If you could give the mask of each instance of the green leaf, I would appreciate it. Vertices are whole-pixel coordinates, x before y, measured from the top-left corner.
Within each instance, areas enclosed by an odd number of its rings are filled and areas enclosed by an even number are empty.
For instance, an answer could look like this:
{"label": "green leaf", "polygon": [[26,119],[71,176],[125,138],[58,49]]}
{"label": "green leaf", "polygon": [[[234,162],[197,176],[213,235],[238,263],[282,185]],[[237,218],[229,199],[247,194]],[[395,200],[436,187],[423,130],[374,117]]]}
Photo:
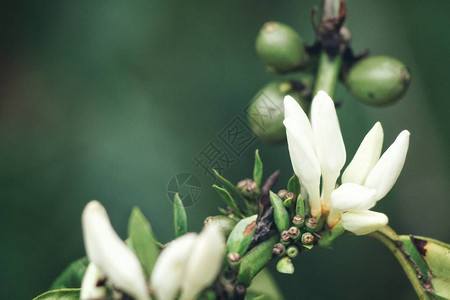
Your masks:
{"label": "green leaf", "polygon": [[429,269],[426,263],[418,251],[411,238],[411,236],[407,235],[400,235],[399,237],[402,242],[403,242],[403,246],[405,250],[410,256],[413,261],[417,264],[417,266],[426,280],[429,281],[429,277],[428,274]]}
{"label": "green leaf", "polygon": [[229,206],[236,216],[243,218],[244,217],[236,203],[234,199],[229,192],[225,189],[218,186],[214,184],[212,187],[217,191],[227,206]]}
{"label": "green leaf", "polygon": [[49,291],[42,294],[34,298],[33,300],[79,300],[80,298],[80,290],[81,289],[78,288],[74,289],[62,289]]}
{"label": "green leaf", "polygon": [[294,175],[289,179],[287,187],[288,192],[291,192],[294,193],[297,197],[300,193],[301,189],[299,180],[297,176],[295,175]]}
{"label": "green leaf", "polygon": [[159,253],[159,247],[157,242],[152,231],[149,223],[144,216],[141,211],[138,207],[134,207],[130,217],[128,229],[129,238],[129,242],[132,248],[139,260],[145,272],[148,277],[150,276],[158,255]]}
{"label": "green leaf", "polygon": [[212,171],[218,180],[223,183],[224,187],[233,193],[238,196],[245,202],[247,202],[247,200],[239,189],[233,184],[221,175],[219,173],[217,170],[213,169]]}
{"label": "green leaf", "polygon": [[[450,299],[450,245],[436,240],[424,237],[411,236],[410,239],[428,267],[432,275],[431,279],[431,283],[434,289],[434,293],[433,294],[446,299]],[[419,263],[415,260],[418,265]]]}
{"label": "green leaf", "polygon": [[262,242],[253,248],[242,258],[237,279],[239,283],[248,286],[251,284],[252,280],[264,267],[268,263],[272,257],[273,253],[273,247],[279,240],[279,234],[273,234],[266,240]]}
{"label": "green leaf", "polygon": [[66,288],[77,288],[81,287],[82,279],[86,271],[87,267],[89,263],[88,258],[84,257],[73,262],[68,266],[66,268],[53,282],[50,288],[52,290]]}
{"label": "green leaf", "polygon": [[257,215],[255,215],[242,219],[234,228],[228,237],[226,245],[228,253],[238,253],[242,257],[246,252],[250,244],[255,232]]}
{"label": "green leaf", "polygon": [[187,219],[185,209],[181,200],[178,193],[176,193],[174,197],[174,221],[175,237],[178,237],[184,235],[187,231]]}
{"label": "green leaf", "polygon": [[283,202],[276,194],[271,191],[270,192],[270,201],[274,209],[274,220],[277,227],[280,232],[281,232],[288,229],[290,224],[290,220],[289,215],[286,209],[283,204]]}
{"label": "green leaf", "polygon": [[259,188],[261,185],[262,178],[263,174],[263,164],[260,158],[259,154],[259,150],[257,149],[255,152],[255,158],[253,174],[253,179],[256,183]]}

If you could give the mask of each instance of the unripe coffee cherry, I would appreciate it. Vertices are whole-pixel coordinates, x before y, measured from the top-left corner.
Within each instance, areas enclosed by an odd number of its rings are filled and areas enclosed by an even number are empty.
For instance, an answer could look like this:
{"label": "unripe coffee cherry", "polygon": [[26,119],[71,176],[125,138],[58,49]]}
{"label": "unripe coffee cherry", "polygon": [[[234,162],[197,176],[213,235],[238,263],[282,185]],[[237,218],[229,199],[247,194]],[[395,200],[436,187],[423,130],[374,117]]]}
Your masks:
{"label": "unripe coffee cherry", "polygon": [[[273,144],[285,142],[286,140],[286,130],[283,124],[284,116],[284,98],[287,94],[295,98],[305,112],[309,110],[309,103],[302,95],[296,84],[290,81],[275,81],[266,85],[258,93],[252,101],[247,110],[249,125],[252,130],[262,141]],[[307,84],[304,80],[303,83]]]}
{"label": "unripe coffee cherry", "polygon": [[256,40],[256,50],[258,54],[265,63],[276,72],[288,72],[296,69],[305,64],[308,58],[303,41],[296,31],[289,26],[278,22],[269,22],[264,24],[259,33]]}
{"label": "unripe coffee cherry", "polygon": [[394,58],[386,56],[376,56],[363,59],[355,64],[345,76],[345,83],[350,92],[363,103],[376,106],[380,106],[392,103],[399,99],[406,91],[410,81],[411,77],[409,70],[403,63]]}

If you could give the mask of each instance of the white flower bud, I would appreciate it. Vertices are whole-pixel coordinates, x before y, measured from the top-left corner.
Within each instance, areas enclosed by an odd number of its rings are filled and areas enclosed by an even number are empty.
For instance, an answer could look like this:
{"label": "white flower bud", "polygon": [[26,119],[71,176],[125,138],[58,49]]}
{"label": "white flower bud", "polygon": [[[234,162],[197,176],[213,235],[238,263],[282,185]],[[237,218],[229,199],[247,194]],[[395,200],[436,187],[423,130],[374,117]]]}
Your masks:
{"label": "white flower bud", "polygon": [[314,137],[317,157],[320,164],[322,175],[322,205],[325,210],[329,210],[331,206],[330,196],[335,187],[336,181],[340,174],[340,172],[346,161],[346,152],[334,103],[327,93],[323,91],[319,91],[312,101],[311,114],[311,119],[312,129]]}
{"label": "white flower bud", "polygon": [[382,199],[392,188],[399,176],[403,167],[406,157],[409,145],[409,140],[410,134],[408,130],[403,130],[398,136],[394,142],[384,153],[372,169],[369,174],[364,184],[366,187],[377,190],[377,200]]}
{"label": "white flower bud", "polygon": [[376,201],[376,191],[354,183],[345,183],[332,192],[331,197],[332,204],[332,208],[342,211],[357,211],[366,210],[371,208],[375,205]]}
{"label": "white flower bud", "polygon": [[94,200],[88,203],[85,208],[82,215],[82,222],[84,242],[89,261],[95,264],[101,270],[102,270],[109,280],[117,287],[138,300],[147,300],[149,298],[142,268],[137,258],[134,254],[119,237],[112,227],[107,214],[104,208],[99,202]]}
{"label": "white flower bud", "polygon": [[87,268],[84,276],[83,277],[81,285],[80,300],[100,299],[106,296],[106,286],[98,286],[98,282],[105,279],[103,272],[92,263],[90,263]]}
{"label": "white flower bud", "polygon": [[307,115],[296,100],[290,96],[285,96],[284,101],[284,105],[285,119],[291,118],[295,120],[297,124],[296,130],[300,132],[302,136],[304,136],[308,140],[310,145],[314,148],[314,141],[313,134],[310,122]]}
{"label": "white flower bud", "polygon": [[319,189],[321,172],[319,163],[312,145],[308,140],[305,128],[302,127],[299,122],[292,118],[288,118],[283,121],[286,128],[286,130],[288,145],[291,162],[295,173],[299,178],[301,183],[305,188],[309,196],[309,201],[311,208],[311,212],[314,217],[317,217],[321,211],[320,193]]}
{"label": "white flower bud", "polygon": [[385,226],[388,222],[388,218],[385,214],[372,211],[368,210],[353,212],[347,212],[342,214],[341,219],[341,223],[344,228],[349,231],[357,235],[363,235],[368,234],[377,230]]}
{"label": "white flower bud", "polygon": [[216,278],[221,268],[224,257],[225,249],[225,239],[219,227],[215,224],[211,224],[203,229],[196,240],[186,266],[186,270],[183,281],[182,288],[181,300],[191,300],[195,299],[201,291],[212,284]]}
{"label": "white flower bud", "polygon": [[197,234],[193,233],[188,233],[172,241],[160,254],[153,269],[151,277],[151,285],[155,292],[158,300],[171,300],[175,299],[181,286],[184,276],[187,262],[192,251],[193,246],[196,241]]}
{"label": "white flower bud", "polygon": [[361,143],[355,155],[350,163],[345,170],[342,176],[342,183],[349,183],[364,184],[367,176],[380,157],[383,141],[383,130],[380,122],[377,122],[367,134]]}

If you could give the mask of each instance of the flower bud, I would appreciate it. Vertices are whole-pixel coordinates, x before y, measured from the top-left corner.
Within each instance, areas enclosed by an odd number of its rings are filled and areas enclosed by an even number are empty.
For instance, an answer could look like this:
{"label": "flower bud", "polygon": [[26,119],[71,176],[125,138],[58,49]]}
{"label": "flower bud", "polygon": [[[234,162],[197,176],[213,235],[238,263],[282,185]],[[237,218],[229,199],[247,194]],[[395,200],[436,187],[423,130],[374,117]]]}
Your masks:
{"label": "flower bud", "polygon": [[278,243],[274,245],[273,249],[273,253],[278,256],[283,256],[286,250],[286,248],[282,243]]}
{"label": "flower bud", "polygon": [[314,236],[309,232],[307,232],[302,235],[301,240],[302,244],[308,245],[312,244],[314,240]]}
{"label": "flower bud", "polygon": [[306,221],[305,226],[307,231],[310,232],[314,232],[316,230],[317,226],[317,220],[314,218],[308,218]]}
{"label": "flower bud", "polygon": [[290,227],[288,231],[289,237],[293,240],[297,240],[300,236],[301,232],[300,231],[297,227],[293,226],[291,227]]}
{"label": "flower bud", "polygon": [[299,251],[298,247],[294,246],[289,246],[286,251],[287,256],[291,258],[294,258],[298,256],[299,252]]}
{"label": "flower bud", "polygon": [[108,279],[117,287],[138,300],[148,300],[147,288],[142,268],[136,256],[125,244],[116,233],[112,227],[107,214],[104,208],[99,202],[94,200],[88,203],[85,208],[82,215],[82,222],[84,242],[89,261],[95,264],[101,270],[102,270]]}
{"label": "flower bud", "polygon": [[93,263],[90,263],[87,268],[82,280],[80,295],[80,299],[83,300],[94,299],[98,299],[102,298],[106,296],[106,288],[103,281],[106,279],[102,271],[96,267]]}
{"label": "flower bud", "polygon": [[182,292],[180,300],[195,299],[202,290],[212,284],[216,278],[221,268],[225,249],[225,240],[219,227],[211,225],[205,228],[204,228],[197,238],[187,263],[182,285]]}
{"label": "flower bud", "polygon": [[288,191],[284,189],[280,190],[279,190],[277,194],[279,198],[280,197],[281,199],[285,198],[288,193]]}
{"label": "flower bud", "polygon": [[293,274],[295,270],[291,260],[289,257],[284,257],[278,261],[276,268],[278,272],[285,274]]}
{"label": "flower bud", "polygon": [[251,179],[245,179],[240,181],[239,181],[236,187],[237,187],[246,198],[250,198],[250,199],[254,198],[258,196],[260,192],[258,187],[255,181]]}
{"label": "flower bud", "polygon": [[345,83],[349,90],[357,99],[366,104],[377,106],[389,104],[394,102],[400,98],[406,91],[411,78],[410,70],[401,62],[394,58],[385,56],[375,56],[362,59],[353,66],[345,77]]}
{"label": "flower bud", "polygon": [[305,111],[309,111],[309,103],[302,94],[302,90],[306,87],[304,86],[312,84],[303,79],[301,83],[297,81],[273,81],[263,87],[253,99],[248,108],[247,111],[248,122],[255,135],[264,142],[272,144],[284,143],[286,140],[286,132],[283,124],[284,114],[284,109],[283,100],[286,95],[291,95],[301,106]]}
{"label": "flower bud", "polygon": [[295,70],[303,65],[307,62],[308,58],[302,39],[294,29],[287,25],[276,22],[269,22],[264,24],[259,33],[256,40],[256,51],[263,61],[275,72],[287,72]]}
{"label": "flower bud", "polygon": [[355,212],[347,212],[341,215],[341,223],[343,227],[347,230],[352,232],[357,235],[363,235],[368,234],[377,230],[384,226],[388,223],[388,219],[385,214],[367,210],[363,211]]}
{"label": "flower bud", "polygon": [[[188,233],[170,242],[166,248],[162,251],[157,260],[151,275],[151,284],[159,300],[173,300],[177,295],[182,283],[184,277],[185,267],[193,248],[194,243],[196,242],[197,234],[193,233]],[[212,227],[217,225],[208,225]]]}
{"label": "flower bud", "polygon": [[236,225],[237,223],[236,221],[226,216],[222,215],[219,215],[215,216],[211,216],[206,218],[204,222],[204,226],[208,226],[212,224],[218,225],[225,237],[228,237],[231,232]]}
{"label": "flower bud", "polygon": [[228,253],[227,255],[228,263],[231,269],[234,270],[238,270],[241,262],[241,258],[239,254],[237,253]]}
{"label": "flower bud", "polygon": [[292,223],[298,228],[302,228],[304,226],[305,222],[305,220],[303,216],[301,215],[297,215],[293,217]]}
{"label": "flower bud", "polygon": [[376,190],[376,200],[382,199],[392,188],[399,176],[404,165],[409,145],[410,131],[403,130],[398,136],[392,145],[386,150],[367,176],[367,178],[364,183],[365,187]]}

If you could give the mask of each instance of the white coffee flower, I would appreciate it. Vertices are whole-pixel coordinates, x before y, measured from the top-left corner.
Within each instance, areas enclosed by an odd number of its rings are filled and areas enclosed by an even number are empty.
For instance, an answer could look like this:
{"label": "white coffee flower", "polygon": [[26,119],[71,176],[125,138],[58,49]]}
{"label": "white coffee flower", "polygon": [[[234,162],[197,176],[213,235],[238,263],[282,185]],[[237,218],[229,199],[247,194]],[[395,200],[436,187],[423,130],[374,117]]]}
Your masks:
{"label": "white coffee flower", "polygon": [[85,208],[82,215],[82,223],[84,242],[89,261],[96,265],[116,287],[117,287],[138,300],[148,300],[149,298],[142,268],[136,256],[124,243],[117,234],[112,227],[105,209],[99,202],[94,200],[88,203]]}
{"label": "white coffee flower", "polygon": [[156,294],[158,300],[172,300],[176,298],[185,276],[185,268],[193,247],[196,241],[197,234],[193,233],[188,233],[172,241],[160,254],[153,269],[151,277],[151,285]]}
{"label": "white coffee flower", "polygon": [[183,300],[195,300],[201,291],[212,284],[216,278],[221,268],[224,257],[225,249],[225,239],[218,225],[214,224],[205,227],[196,240],[186,266],[186,269],[182,285],[182,293],[180,299]]}
{"label": "white coffee flower", "polygon": [[[284,123],[286,128],[289,151],[294,171],[308,194],[312,215],[316,217],[328,213],[327,223],[332,228],[342,218],[342,224],[344,228],[357,234],[365,234],[376,230],[387,224],[387,218],[384,214],[367,211],[372,207],[389,192],[395,183],[404,165],[409,144],[409,132],[405,130],[401,132],[395,141],[380,158],[383,139],[383,129],[378,121],[364,138],[354,157],[342,175],[342,185],[335,190],[336,183],[346,159],[346,153],[333,101],[325,92],[319,91],[313,100],[311,110],[311,126],[304,111],[292,97],[286,96],[284,101],[285,107],[285,118]],[[322,191],[319,195],[320,177],[322,180]]]}
{"label": "white coffee flower", "polygon": [[[284,124],[286,128],[289,151],[294,171],[301,183],[305,188],[308,194],[312,215],[317,218],[321,215],[323,209],[325,214],[331,208],[330,195],[334,188],[341,169],[345,163],[346,156],[345,148],[340,130],[334,103],[325,91],[319,91],[313,100],[311,111],[311,123],[307,118],[306,114],[293,97],[286,96],[284,100],[285,114]],[[323,183],[321,195],[319,190],[321,175]]]}

